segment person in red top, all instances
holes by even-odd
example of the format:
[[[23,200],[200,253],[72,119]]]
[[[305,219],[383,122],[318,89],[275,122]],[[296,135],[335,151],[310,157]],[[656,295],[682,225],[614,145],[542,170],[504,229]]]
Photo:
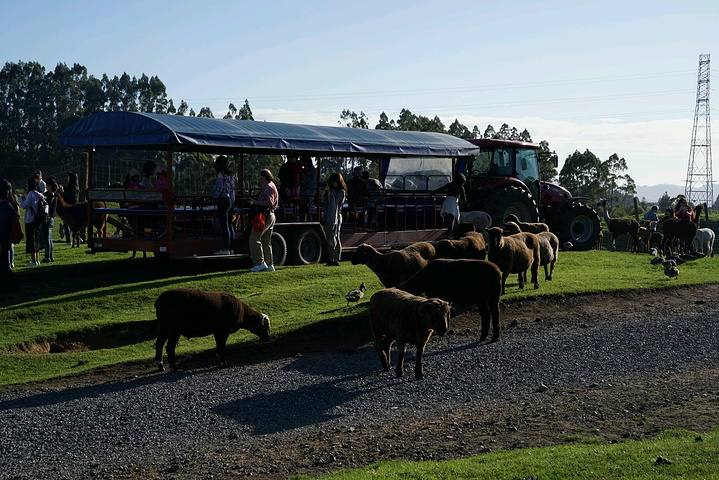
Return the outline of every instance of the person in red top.
[[[258,224],[254,224],[250,235],[249,242],[250,252],[254,265],[250,270],[254,272],[259,272],[263,271],[274,272],[273,257],[271,245],[271,240],[273,229],[275,222],[275,216],[274,211],[278,208],[279,198],[278,191],[274,183],[274,178],[269,169],[262,169],[259,174],[260,192],[257,200],[251,203],[255,206],[255,216],[262,215],[264,218],[264,225]]]
[[[693,213],[692,208],[684,197],[680,197],[677,201],[677,204],[675,208],[675,217],[681,221],[693,221]]]

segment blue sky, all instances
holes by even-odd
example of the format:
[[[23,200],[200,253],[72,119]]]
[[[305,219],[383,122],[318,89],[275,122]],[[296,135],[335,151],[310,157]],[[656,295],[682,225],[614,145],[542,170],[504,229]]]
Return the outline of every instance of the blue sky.
[[[630,174],[640,186],[662,183],[685,184],[695,106],[699,54],[713,54],[711,74],[716,86],[719,61],[719,1],[694,1],[461,1],[252,1],[74,1],[0,0],[0,57],[6,62],[37,61],[50,70],[59,62],[83,64],[91,75],[159,76],[177,106],[183,98],[196,112],[207,105],[220,118],[232,102],[239,108],[247,98],[256,120],[336,125],[342,109],[366,113],[373,128],[383,110],[392,120],[405,108],[420,116],[439,116],[447,127],[456,119],[470,128],[505,124],[530,131],[535,141],[547,140],[562,161],[576,150],[590,150],[603,160],[615,153],[627,160]]]

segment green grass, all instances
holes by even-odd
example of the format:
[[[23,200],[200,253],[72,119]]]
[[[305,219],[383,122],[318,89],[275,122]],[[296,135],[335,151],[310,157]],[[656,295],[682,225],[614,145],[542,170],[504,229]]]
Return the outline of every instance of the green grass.
[[[155,259],[129,258],[127,253],[106,253],[88,256],[83,248],[74,249],[58,243],[55,263],[29,268],[19,266],[14,272],[21,286],[21,294],[0,296],[0,385],[17,384],[79,373],[95,368],[123,362],[152,360],[154,301],[167,288],[186,287],[232,292],[247,303],[270,316],[274,337],[290,336],[295,331],[319,322],[367,315],[369,296],[383,286],[366,266],[343,262],[339,268],[327,268],[322,265],[282,267],[273,274],[256,274],[248,271],[243,262],[183,262],[166,265]],[[664,276],[662,267],[650,265],[650,256],[623,252],[590,251],[586,252],[561,252],[553,282],[543,281],[543,273],[540,268],[540,290],[529,288],[519,291],[515,275],[509,276],[504,302],[541,295],[562,296],[636,289],[651,291],[669,287],[717,282],[718,258],[707,258],[681,265],[679,278],[675,280]],[[28,346],[44,342],[56,343],[78,334],[110,335],[122,328],[138,334],[117,344],[82,352],[53,353],[41,355],[24,353]],[[189,354],[214,348],[214,339],[208,337],[182,341],[177,353]],[[344,294],[362,282],[366,283],[369,291],[363,302],[345,308]],[[257,341],[254,336],[243,330],[230,337],[228,346]],[[24,265],[25,255],[19,247],[16,256],[16,265]]]
[[[254,307],[270,315],[274,338],[290,339],[299,330],[321,322],[350,320],[367,316],[369,296],[383,286],[367,267],[343,262],[337,269],[322,266],[282,267],[272,274],[255,274],[246,270],[247,263],[225,261],[164,264],[153,259],[129,259],[126,253],[85,254],[85,248],[73,249],[58,243],[54,263],[31,268],[22,267],[27,261],[22,247],[17,249],[15,274],[21,285],[21,293],[0,295],[0,385],[18,384],[70,375],[127,362],[150,362],[154,355],[154,300],[167,288],[184,287],[230,291]],[[460,460],[444,462],[383,462],[360,469],[337,472],[324,478],[414,478],[421,479],[474,478],[510,479],[521,478],[553,479],[590,478],[719,478],[715,465],[719,456],[719,431],[698,435],[692,432],[670,431],[651,441],[602,445],[579,429],[568,434],[564,445],[548,448],[501,451]],[[717,282],[718,256],[681,265],[677,281],[666,278],[661,267],[649,265],[650,256],[622,252],[592,251],[588,252],[561,252],[553,282],[545,282],[540,268],[540,289],[517,289],[516,274],[509,277],[503,303],[536,296],[564,296],[635,289],[658,295],[666,288]],[[106,342],[87,352],[37,354],[19,353],[19,346],[93,333]],[[213,338],[182,340],[177,353],[188,355],[214,349]],[[345,308],[344,293],[359,286],[364,281],[369,289],[363,301]],[[228,347],[257,342],[256,337],[242,330],[229,338]],[[654,462],[659,455],[672,461],[672,465],[658,465]]]
[[[319,478],[330,480],[375,479],[391,480],[396,479],[438,480],[443,479],[480,479],[507,480],[532,478],[545,480],[592,479],[718,479],[717,460],[719,453],[719,428],[715,428],[710,432],[699,435],[693,432],[680,430],[668,430],[655,439],[639,442],[631,441],[607,445],[598,445],[579,442],[544,448],[533,448],[494,452],[459,460],[435,462],[416,462],[402,461],[382,462],[362,468],[339,471]],[[672,464],[656,464],[659,456],[669,460]],[[306,479],[311,477],[298,476],[294,479]]]

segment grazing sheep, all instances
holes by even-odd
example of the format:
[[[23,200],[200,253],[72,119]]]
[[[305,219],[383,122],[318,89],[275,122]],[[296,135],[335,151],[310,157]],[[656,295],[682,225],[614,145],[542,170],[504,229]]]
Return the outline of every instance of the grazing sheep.
[[[391,365],[390,354],[392,344],[396,342],[398,353],[396,369],[396,378],[402,377],[407,343],[414,344],[416,348],[415,379],[422,379],[424,375],[423,370],[423,356],[424,350],[432,334],[445,335],[449,329],[451,307],[448,302],[435,298],[426,299],[394,288],[388,288],[377,292],[370,298],[370,321],[375,346],[384,370],[389,370]]]
[[[540,242],[540,266],[543,266],[545,271],[545,280],[552,280],[554,267],[558,257],[559,245],[559,240],[557,236],[550,232],[541,232],[536,235]],[[505,222],[503,229],[503,235],[506,236],[522,233],[519,225],[514,222]]]
[[[486,243],[482,234],[478,232],[467,232],[461,238],[454,240],[444,239],[438,242],[435,247],[436,253],[436,258],[471,259],[485,259],[486,255]]]
[[[489,230],[489,252],[488,259],[497,265],[502,272],[502,294],[505,293],[506,278],[512,273],[520,274],[519,279],[519,289],[523,288],[526,281],[526,271],[531,268],[531,279],[535,289],[539,289],[538,278],[538,270],[540,263],[540,241],[534,233],[524,232],[504,237],[502,228],[492,226]]]
[[[363,244],[357,248],[352,258],[352,265],[362,264],[366,265],[374,272],[385,287],[393,287],[407,280],[427,265],[427,264],[436,254],[435,248],[430,242],[418,242],[399,250],[392,250],[385,253],[381,253],[371,245]]]
[[[80,237],[83,227],[87,227],[87,218],[88,202],[87,200],[77,203],[71,205],[66,203],[61,195],[57,195],[58,201],[56,208],[56,212],[64,222],[70,227],[72,240],[66,239],[72,243],[70,248],[79,247],[80,243]],[[108,214],[93,214],[93,225],[97,231],[97,235],[101,237],[106,237],[106,225]],[[106,204],[103,202],[92,202],[93,208],[105,208]]]
[[[228,292],[209,292],[193,289],[171,289],[162,293],[155,302],[156,314],[159,325],[159,332],[155,346],[156,350],[155,362],[160,370],[164,370],[162,359],[162,348],[167,340],[167,356],[173,372],[177,371],[175,356],[175,349],[180,336],[195,337],[214,335],[217,355],[221,365],[226,365],[224,354],[225,345],[230,333],[234,333],[241,328],[248,330],[256,335],[263,341],[268,341],[270,336],[270,320],[266,315],[252,308]]]
[[[472,224],[477,231],[482,233],[486,236],[488,228],[492,226],[492,219],[490,215],[486,212],[477,210],[478,211],[464,211],[460,212],[460,221]]]
[[[612,236],[612,251],[616,251],[616,237],[626,234],[630,236],[630,251],[632,251],[636,237],[637,231],[639,228],[639,224],[636,220],[630,219],[612,219],[608,212],[606,199],[600,199],[598,203],[603,209],[603,217],[608,228]]]
[[[536,222],[532,223],[528,222],[523,222],[514,214],[509,214],[505,219],[505,223],[509,222],[513,222],[520,226],[521,232],[538,233],[543,231],[548,232],[549,228],[547,224],[540,222]]]
[[[437,297],[447,301],[469,306],[477,306],[481,316],[482,322],[480,341],[484,341],[488,336],[490,319],[492,320],[493,332],[492,341],[497,341],[500,332],[499,313],[499,303],[502,285],[502,274],[496,265],[488,261],[473,259],[434,259],[424,269],[397,288],[416,295],[425,294],[429,297]]]
[[[702,253],[706,256],[713,256],[713,247],[715,239],[715,234],[713,230],[709,228],[701,228],[697,230],[696,235],[693,240],[694,250]]]

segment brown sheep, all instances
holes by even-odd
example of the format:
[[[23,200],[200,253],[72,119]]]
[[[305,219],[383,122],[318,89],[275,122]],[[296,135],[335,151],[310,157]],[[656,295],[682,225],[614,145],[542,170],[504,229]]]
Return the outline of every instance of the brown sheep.
[[[451,307],[448,303],[437,298],[425,299],[394,288],[389,288],[375,292],[370,301],[370,320],[375,347],[384,370],[390,370],[391,361],[390,354],[392,344],[396,342],[398,353],[396,369],[396,378],[402,377],[407,343],[414,344],[416,348],[415,379],[422,379],[424,375],[423,368],[423,356],[424,350],[432,334],[445,335],[449,329]]]
[[[435,247],[436,253],[436,258],[450,258],[459,259],[463,258],[472,259],[486,259],[486,243],[482,234],[478,232],[467,232],[461,238],[454,240],[444,239],[438,242]]]
[[[514,214],[510,214],[505,218],[505,222],[513,222],[517,224],[520,228],[522,232],[537,233],[544,231],[548,232],[549,228],[547,224],[540,222],[535,222],[533,223],[520,221],[518,217]]]
[[[526,271],[531,268],[531,279],[535,289],[539,289],[538,276],[538,270],[540,263],[540,241],[534,233],[524,232],[505,237],[501,228],[492,226],[489,230],[489,252],[488,259],[497,265],[502,272],[502,294],[505,293],[506,278],[512,273],[520,274],[519,283],[519,289],[523,288],[526,281]]]
[[[429,297],[435,297],[459,304],[478,307],[482,321],[480,342],[488,337],[490,318],[492,322],[493,330],[492,342],[497,341],[500,332],[499,305],[502,283],[502,274],[496,265],[488,261],[473,259],[434,259],[424,269],[397,288],[416,295],[425,294]]]
[[[352,265],[362,264],[366,265],[374,272],[385,287],[393,287],[407,280],[423,268],[436,254],[435,248],[430,242],[418,242],[399,250],[391,250],[383,254],[372,246],[367,244],[360,245],[356,250],[352,258]]]
[[[71,242],[71,248],[79,247],[80,243],[80,237],[83,228],[87,226],[87,220],[88,200],[70,205],[65,202],[61,195],[57,195],[58,200],[56,212],[67,226],[68,225],[71,231],[72,239],[66,239]],[[93,225],[97,231],[97,235],[101,237],[106,237],[106,230],[107,214],[95,214],[93,217]],[[93,208],[105,208],[106,203],[97,201],[92,204]]]
[[[270,336],[270,320],[266,315],[252,308],[228,292],[207,292],[195,289],[171,289],[162,293],[155,302],[156,314],[159,325],[159,332],[155,346],[156,350],[155,362],[160,370],[164,370],[162,359],[162,348],[167,340],[167,356],[173,372],[177,372],[175,356],[175,349],[180,336],[184,336],[188,338],[214,335],[217,356],[221,365],[226,365],[224,354],[225,345],[230,333],[234,333],[241,328],[248,330],[259,337],[263,341],[268,341]]]
[[[550,232],[541,232],[536,235],[540,242],[540,266],[544,266],[545,276],[545,280],[551,281],[553,277],[554,266],[558,258],[559,244],[559,240],[557,236]],[[506,222],[503,227],[503,235],[506,236],[521,233],[520,227],[515,222]]]

